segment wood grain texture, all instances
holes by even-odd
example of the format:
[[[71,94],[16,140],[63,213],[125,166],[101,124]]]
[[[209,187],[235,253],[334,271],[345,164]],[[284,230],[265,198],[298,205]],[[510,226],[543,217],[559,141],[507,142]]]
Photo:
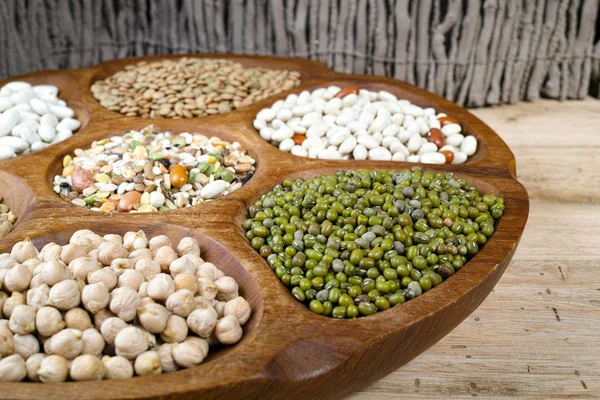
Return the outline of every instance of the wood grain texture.
[[[531,206],[529,220],[519,247],[512,261],[500,281],[480,307],[450,334],[412,362],[368,387],[348,397],[352,400],[417,399],[471,399],[475,397],[490,399],[597,399],[600,394],[600,332],[600,276],[597,272],[600,259],[600,206],[600,181],[596,173],[600,169],[598,123],[600,101],[589,98],[584,101],[559,103],[546,100],[472,111],[490,126],[510,145],[516,156],[519,179],[529,191]]]
[[[0,162],[0,192],[7,192],[6,200],[15,210],[19,219],[14,231],[0,241],[0,251],[5,251],[16,242],[30,235],[39,245],[56,240],[63,243],[72,231],[85,228],[106,232],[144,229],[155,234],[166,233],[174,240],[189,234],[199,239],[205,252],[214,252],[214,259],[241,282],[242,292],[248,294],[254,313],[254,318],[246,328],[244,340],[232,348],[217,351],[199,367],[153,377],[137,377],[129,380],[80,383],[73,382],[56,384],[0,383],[0,398],[150,398],[312,398],[317,393],[324,398],[337,398],[377,380],[411,360],[443,337],[475,310],[493,288],[511,259],[527,220],[529,203],[526,191],[515,178],[514,156],[504,142],[486,125],[467,111],[432,93],[392,79],[338,74],[315,62],[276,58],[232,56],[246,65],[293,69],[302,72],[303,84],[292,91],[297,93],[334,83],[343,86],[357,86],[377,90],[385,89],[420,106],[431,106],[458,119],[466,132],[474,134],[479,142],[479,151],[464,165],[426,166],[441,171],[451,171],[478,186],[481,191],[504,196],[506,208],[493,237],[469,263],[439,287],[403,305],[369,317],[352,320],[335,320],[314,314],[293,298],[264,261],[247,243],[241,225],[247,214],[247,207],[286,177],[310,176],[339,169],[402,169],[415,165],[410,163],[370,161],[326,161],[301,158],[280,151],[260,138],[252,126],[255,113],[286,94],[271,97],[249,107],[226,114],[185,120],[146,120],[122,115],[102,108],[91,95],[88,86],[136,60],[120,60],[81,70],[46,72],[14,78],[58,85],[63,98],[73,105],[83,121],[82,128],[71,138],[39,152]],[[248,183],[232,194],[200,206],[152,214],[122,214],[114,212],[106,215],[76,206],[59,198],[52,190],[52,178],[59,171],[61,158],[79,147],[89,147],[92,141],[133,129],[139,129],[150,123],[161,129],[169,129],[175,132],[195,131],[241,142],[257,160],[256,173]]]

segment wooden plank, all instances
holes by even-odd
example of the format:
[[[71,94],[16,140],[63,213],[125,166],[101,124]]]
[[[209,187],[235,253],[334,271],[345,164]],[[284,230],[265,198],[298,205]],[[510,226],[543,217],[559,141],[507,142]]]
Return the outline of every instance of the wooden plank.
[[[563,103],[546,100],[472,111],[499,133],[515,153],[519,178],[528,190],[531,200],[530,217],[521,242],[511,264],[491,294],[476,311],[444,339],[407,365],[361,391],[349,396],[351,400],[461,398],[481,397],[494,399],[517,398],[534,399],[597,398],[600,391],[600,329],[600,276],[597,272],[600,260],[600,207],[600,181],[598,177],[600,137],[597,133],[600,102],[588,99]]]

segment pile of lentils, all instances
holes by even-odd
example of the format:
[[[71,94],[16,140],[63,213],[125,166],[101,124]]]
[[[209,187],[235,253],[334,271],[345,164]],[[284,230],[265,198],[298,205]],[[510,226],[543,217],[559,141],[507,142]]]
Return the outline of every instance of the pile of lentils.
[[[3,85],[0,89],[0,159],[6,159],[38,150],[71,137],[80,127],[80,122],[74,118],[74,111],[68,107],[66,102],[57,97],[60,89],[51,85],[42,85],[32,86],[29,82],[15,81]]]
[[[9,206],[5,204],[0,204],[0,239],[12,231],[17,218],[15,214],[11,211]],[[0,202],[2,201],[2,197],[0,197]]]
[[[164,60],[153,62],[141,61],[135,65],[131,65],[104,80],[95,82],[91,87],[92,93],[102,106],[110,110],[129,116],[140,116],[146,118],[189,118],[228,112],[248,105],[296,86],[300,84],[300,75],[297,71],[275,70],[260,68],[244,68],[242,64],[222,59],[184,58],[176,60]]]
[[[261,137],[276,146],[282,151],[289,152],[297,156],[333,160],[348,159],[420,162],[427,164],[462,164],[478,150],[476,137],[462,134],[462,127],[455,118],[437,112],[432,108],[422,108],[385,91],[376,92],[354,87],[342,88],[335,86],[317,89],[312,92],[302,91],[299,95],[291,94],[284,100],[277,101],[269,108],[262,109],[256,116],[253,125],[259,132]]]
[[[494,232],[494,221],[503,216],[504,199],[491,195],[480,196],[476,187],[451,175],[415,169],[399,172],[380,170],[339,171],[334,175],[323,175],[310,179],[286,179],[249,208],[250,217],[243,225],[252,247],[259,252],[296,299],[306,304],[315,313],[336,318],[352,318],[373,314],[414,298],[438,285],[451,276],[476,254]]]
[[[170,132],[155,132],[151,125],[139,131],[130,131],[122,135],[94,142],[88,150],[76,149],[73,158],[70,154],[64,157],[62,174],[54,177],[54,191],[63,198],[70,200],[73,204],[98,211],[147,212],[162,211],[197,205],[237,190],[253,176],[255,161],[238,142],[229,143],[217,137],[210,137],[195,133],[174,134]]]
[[[67,244],[48,243],[39,251],[28,238],[14,245],[9,253],[0,254],[0,381],[62,382],[68,379],[75,381],[130,378],[135,375],[154,375],[200,365],[208,354],[210,346],[235,344],[242,338],[244,325],[251,316],[251,305],[239,294],[237,281],[225,274],[213,264],[202,259],[199,244],[192,237],[185,237],[174,247],[167,236],[161,235],[148,239],[143,231],[129,232],[123,236],[112,234],[101,236],[89,230],[81,230],[74,233]]]

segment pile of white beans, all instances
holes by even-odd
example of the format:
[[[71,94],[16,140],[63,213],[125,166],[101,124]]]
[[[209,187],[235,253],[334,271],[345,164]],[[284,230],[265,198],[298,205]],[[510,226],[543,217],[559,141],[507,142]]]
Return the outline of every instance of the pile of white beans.
[[[68,107],[66,102],[58,98],[58,88],[50,85],[43,85],[33,86],[28,82],[14,81],[7,84],[0,88],[0,159],[5,159],[45,148],[50,145],[64,140],[72,136],[80,127],[80,122],[74,118],[74,111]]]
[[[304,91],[299,94],[292,94],[257,113],[253,124],[263,138],[284,151],[303,157],[336,160],[347,159],[368,160],[387,160],[442,164],[446,163],[461,164],[477,151],[477,141],[475,137],[462,135],[462,126],[455,120],[431,108],[421,108],[386,91],[375,92],[352,87],[342,89],[336,86],[316,89],[312,92]],[[440,130],[443,136],[440,147],[429,139],[433,128]]]
[[[249,303],[239,295],[236,281],[222,272],[213,264],[202,259],[199,244],[192,237],[184,237],[174,248],[167,236],[161,235],[148,239],[143,231],[129,232],[123,236],[112,234],[101,236],[89,230],[81,230],[74,233],[66,246],[51,242],[38,251],[29,238],[14,245],[10,253],[0,254],[0,381],[20,381],[27,378],[31,381],[60,382],[69,379],[77,381],[128,378],[134,375],[154,375],[200,365],[209,352],[209,345],[237,343],[243,335],[242,326],[250,319],[251,311]]]

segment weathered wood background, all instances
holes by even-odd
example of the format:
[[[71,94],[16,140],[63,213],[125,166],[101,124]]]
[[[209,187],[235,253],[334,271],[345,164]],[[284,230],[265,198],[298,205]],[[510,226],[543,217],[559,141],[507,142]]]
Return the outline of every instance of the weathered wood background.
[[[516,155],[518,178],[528,190],[531,202],[529,221],[514,258],[492,293],[472,315],[444,339],[401,369],[350,397],[351,400],[481,398],[492,399],[518,398],[523,399],[600,399],[600,179],[600,136],[598,132],[600,101],[589,98],[584,101],[560,103],[546,100],[478,110],[474,113],[488,124],[507,142]]]
[[[542,96],[560,99],[582,98],[588,94],[598,95],[600,91],[600,47],[599,0],[1,0],[0,8],[0,78],[45,69],[84,67],[115,58],[166,53],[226,52],[299,57],[321,60],[337,71],[392,76],[434,91],[458,103],[473,106],[513,103],[521,99],[532,100]]]

